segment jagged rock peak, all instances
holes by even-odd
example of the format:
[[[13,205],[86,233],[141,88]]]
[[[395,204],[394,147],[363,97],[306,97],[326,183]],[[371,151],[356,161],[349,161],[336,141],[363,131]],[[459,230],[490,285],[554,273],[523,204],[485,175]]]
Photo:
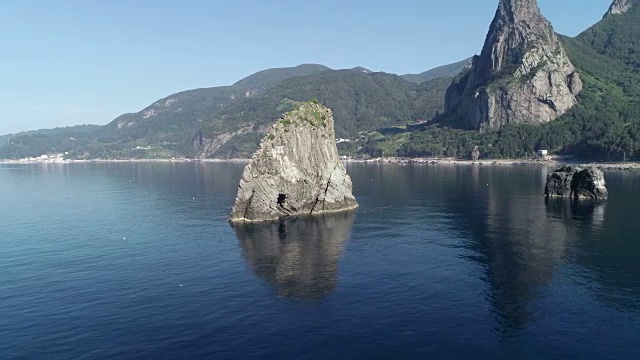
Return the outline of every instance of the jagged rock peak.
[[[506,19],[511,21],[515,21],[523,19],[527,20],[534,18],[543,19],[536,0],[500,0],[498,7],[498,16],[495,18],[502,19]]]
[[[615,15],[622,14],[627,12],[632,8],[633,4],[632,0],[614,0],[612,4],[607,12],[604,17],[606,18],[607,17],[611,15]]]
[[[334,122],[331,110],[315,102],[307,102],[286,114],[272,126],[243,172],[235,202],[229,220],[235,222],[243,222],[274,220],[291,215],[310,215],[347,210],[357,208],[357,203],[352,194],[352,182],[338,156],[335,138]]]
[[[508,124],[517,123],[545,123],[555,119],[575,105],[577,94],[582,90],[582,82],[568,58],[550,23],[542,14],[535,0],[500,0],[497,11],[489,29],[481,54],[473,58],[471,69],[457,78],[447,91],[445,103],[446,112],[466,128],[485,130],[497,130]]]

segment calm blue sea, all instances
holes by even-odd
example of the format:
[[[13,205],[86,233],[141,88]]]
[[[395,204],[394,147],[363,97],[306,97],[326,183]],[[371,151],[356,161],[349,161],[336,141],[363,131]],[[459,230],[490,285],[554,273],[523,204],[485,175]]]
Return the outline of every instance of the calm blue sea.
[[[360,207],[355,213],[289,220],[278,223],[232,227],[226,220],[244,164],[192,163],[116,163],[29,165],[0,165],[0,359],[258,358],[283,359],[421,358],[590,359],[640,358],[640,172],[606,172],[611,198],[603,204],[545,201],[542,192],[547,169],[539,167],[347,164]]]

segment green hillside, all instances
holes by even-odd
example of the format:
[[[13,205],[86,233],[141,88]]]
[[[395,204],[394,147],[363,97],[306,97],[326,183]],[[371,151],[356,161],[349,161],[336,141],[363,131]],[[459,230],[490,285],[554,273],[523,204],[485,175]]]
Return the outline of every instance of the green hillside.
[[[635,0],[632,7],[627,13],[607,16],[595,26],[588,29],[579,35],[577,39],[594,50],[599,53],[620,61],[640,71],[640,1]]]
[[[402,75],[403,78],[411,82],[417,83],[421,83],[429,81],[440,78],[449,78],[454,77],[461,72],[468,63],[469,63],[470,59],[467,59],[453,63],[441,66],[434,68],[418,74],[408,74]]]
[[[277,68],[260,71],[241,80],[231,86],[236,89],[249,91],[254,90],[262,91],[271,87],[289,78],[297,76],[303,76],[316,74],[333,69],[331,69],[323,65],[315,64],[304,64],[290,68]]]
[[[433,125],[407,136],[380,138],[369,141],[364,148],[374,155],[419,156],[443,156],[466,157],[475,145],[479,145],[483,158],[515,158],[531,156],[539,149],[546,149],[558,154],[569,155],[588,160],[607,160],[612,161],[640,159],[640,77],[638,36],[640,29],[638,18],[640,7],[635,7],[626,14],[609,16],[575,38],[561,37],[568,55],[583,79],[584,88],[579,97],[579,103],[568,113],[557,120],[542,126],[522,125],[512,125],[498,132],[484,133],[454,129],[439,125]],[[393,148],[393,153],[384,152]]]
[[[361,131],[399,124],[421,118],[430,118],[444,107],[444,92],[451,78],[442,78],[419,84],[412,83],[396,75],[371,72],[363,68],[332,70],[320,65],[303,65],[293,68],[271,69],[254,74],[230,86],[190,90],[174,94],[159,100],[137,113],[125,114],[72,144],[61,138],[55,146],[51,145],[52,138],[36,146],[33,140],[20,134],[13,137],[14,142],[20,144],[19,149],[0,147],[0,158],[13,158],[40,155],[47,152],[69,152],[70,158],[125,158],[210,157],[245,157],[251,155],[268,126],[284,112],[290,110],[299,102],[315,99],[332,108],[336,122],[336,134],[341,137],[351,137]]]
[[[338,70],[302,77],[290,78],[266,91],[262,96],[244,99],[231,105],[220,112],[209,121],[204,122],[199,133],[206,138],[214,138],[222,132],[232,133],[249,124],[253,131],[235,136],[230,142],[214,152],[207,152],[204,148],[196,149],[197,156],[210,157],[238,157],[250,155],[257,147],[260,137],[256,133],[264,133],[269,125],[283,113],[292,109],[296,104],[311,99],[315,99],[333,110],[337,137],[354,137],[358,132],[400,124],[420,118],[430,118],[444,107],[444,92],[451,79],[442,79],[418,85],[409,82],[396,75],[381,73],[371,73],[355,70]]]
[[[33,157],[52,152],[56,152],[60,153],[75,150],[84,147],[102,128],[101,126],[91,125],[80,125],[77,126],[30,131],[12,135],[6,135],[0,138],[0,142],[5,145],[0,148],[0,158],[20,158]]]
[[[203,121],[210,119],[220,110],[248,96],[254,96],[283,80],[291,77],[318,73],[330,69],[321,65],[306,64],[295,67],[270,69],[251,75],[231,86],[196,89],[180,92],[158,100],[140,112],[121,115],[106,126],[95,126],[90,134],[75,137],[76,141],[68,142],[66,134],[57,136],[59,129],[55,129],[47,137],[33,136],[34,131],[11,135],[13,144],[5,146],[0,145],[0,158],[17,158],[38,156],[44,153],[61,152],[70,152],[70,158],[135,158],[179,156],[189,156],[193,154],[192,138],[201,126]]]
[[[216,119],[220,121],[224,120],[230,124],[238,124],[253,121],[260,125],[266,125],[293,107],[295,103],[315,98],[333,110],[336,121],[336,136],[351,136],[360,131],[398,124],[412,119],[430,117],[438,110],[442,110],[443,104],[439,99],[443,93],[445,86],[440,86],[439,91],[411,83],[398,76],[385,73],[367,73],[349,70],[339,70],[303,77],[291,78],[266,91],[263,96],[244,99],[233,104],[217,114]],[[438,100],[430,103],[432,99],[424,95],[429,89]],[[214,123],[217,131],[219,125]]]
[[[190,90],[174,94],[159,100],[137,113],[124,114],[105,126],[74,127],[23,133],[0,138],[0,158],[24,158],[54,152],[69,152],[69,158],[102,158],[247,157],[255,150],[260,139],[274,120],[300,102],[316,99],[333,110],[337,137],[354,139],[339,146],[344,154],[368,156],[440,156],[467,157],[475,145],[479,146],[482,158],[511,158],[530,157],[539,149],[590,160],[640,160],[640,6],[635,5],[628,13],[609,16],[574,38],[560,36],[566,51],[585,85],[578,98],[578,105],[562,117],[545,125],[510,125],[499,131],[484,133],[454,129],[434,122],[419,131],[410,132],[402,125],[420,119],[432,119],[443,110],[445,92],[466,61],[430,70],[421,74],[400,76],[357,68],[345,70],[333,70],[321,65],[308,64],[290,68],[270,69],[256,73],[230,86]]]

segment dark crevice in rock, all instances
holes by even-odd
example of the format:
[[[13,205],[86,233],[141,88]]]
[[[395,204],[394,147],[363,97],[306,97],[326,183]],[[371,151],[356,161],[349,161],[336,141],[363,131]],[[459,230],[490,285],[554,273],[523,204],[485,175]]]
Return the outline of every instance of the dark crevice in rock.
[[[319,194],[316,198],[316,199],[313,206],[312,207],[309,213],[309,214],[313,214],[314,211],[319,201],[320,197],[320,196]]]
[[[243,218],[247,219],[247,214],[250,208],[250,207],[255,195],[255,190],[252,190],[252,193],[249,199],[243,215]],[[242,187],[243,186],[239,186],[240,190]]]
[[[286,194],[284,194],[280,193],[278,196],[277,200],[276,200],[278,205],[282,207],[284,206],[285,202],[287,197]]]

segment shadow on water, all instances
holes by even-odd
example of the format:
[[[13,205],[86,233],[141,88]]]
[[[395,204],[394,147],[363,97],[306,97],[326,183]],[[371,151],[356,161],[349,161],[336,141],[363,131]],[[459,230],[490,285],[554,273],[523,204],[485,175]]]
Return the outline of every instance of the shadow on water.
[[[545,198],[545,205],[549,217],[569,222],[574,221],[579,221],[582,225],[592,227],[594,230],[602,227],[605,219],[606,201],[577,200],[575,199],[565,199]]]
[[[590,272],[591,278],[597,286],[591,286],[591,291],[598,300],[617,310],[626,311],[640,311],[640,260],[640,223],[637,219],[637,211],[640,200],[640,176],[634,173],[613,171],[606,174],[610,195],[606,205],[606,213],[602,211],[602,217],[598,206],[594,210],[593,220],[594,224],[602,218],[598,234],[593,234],[583,230],[580,236],[579,246],[575,256],[578,264]]]
[[[631,188],[631,186],[622,187],[624,181],[634,180],[638,177],[626,178],[629,173],[607,173],[612,195],[609,200],[604,202],[582,201],[575,201],[563,199],[550,199],[546,201],[547,212],[552,221],[561,222],[577,238],[574,254],[574,261],[589,273],[590,277],[582,280],[584,283],[594,279],[596,286],[590,286],[590,292],[600,301],[614,308],[625,311],[635,311],[640,309],[640,253],[640,244],[637,233],[639,229],[634,218],[636,205],[640,199],[637,192],[619,192],[621,188]]]
[[[323,298],[335,290],[337,283],[338,261],[345,243],[350,237],[355,217],[355,211],[309,217],[286,218],[279,221],[260,223],[236,223],[232,224],[246,260],[254,272],[273,286],[278,296],[302,300],[315,300]]]
[[[543,200],[542,191],[546,175],[545,168],[493,168],[470,167],[466,168],[436,168],[426,185],[431,191],[426,196],[437,198],[437,202],[446,204],[450,213],[454,218],[451,229],[464,234],[465,247],[473,251],[471,255],[465,256],[481,265],[485,270],[485,280],[489,286],[485,295],[505,334],[512,334],[526,327],[529,322],[536,320],[536,310],[532,303],[543,297],[561,268],[574,259],[568,259],[584,245],[586,239],[597,239],[603,237],[606,209],[606,203]]]
[[[635,205],[639,199],[637,193],[619,193],[622,188],[615,177],[611,176],[611,197],[607,202],[577,201],[562,199],[544,200],[541,194],[545,176],[545,169],[487,169],[476,173],[472,168],[467,179],[461,178],[456,186],[458,193],[448,194],[444,197],[458,196],[466,201],[446,201],[454,206],[453,211],[472,236],[468,245],[477,255],[472,258],[485,267],[490,290],[487,296],[506,334],[517,331],[536,319],[536,310],[532,303],[546,296],[561,268],[569,267],[573,271],[575,284],[582,286],[595,298],[612,308],[632,311],[640,307],[640,264],[637,260],[640,253],[640,244],[637,240],[638,226],[631,224]]]

